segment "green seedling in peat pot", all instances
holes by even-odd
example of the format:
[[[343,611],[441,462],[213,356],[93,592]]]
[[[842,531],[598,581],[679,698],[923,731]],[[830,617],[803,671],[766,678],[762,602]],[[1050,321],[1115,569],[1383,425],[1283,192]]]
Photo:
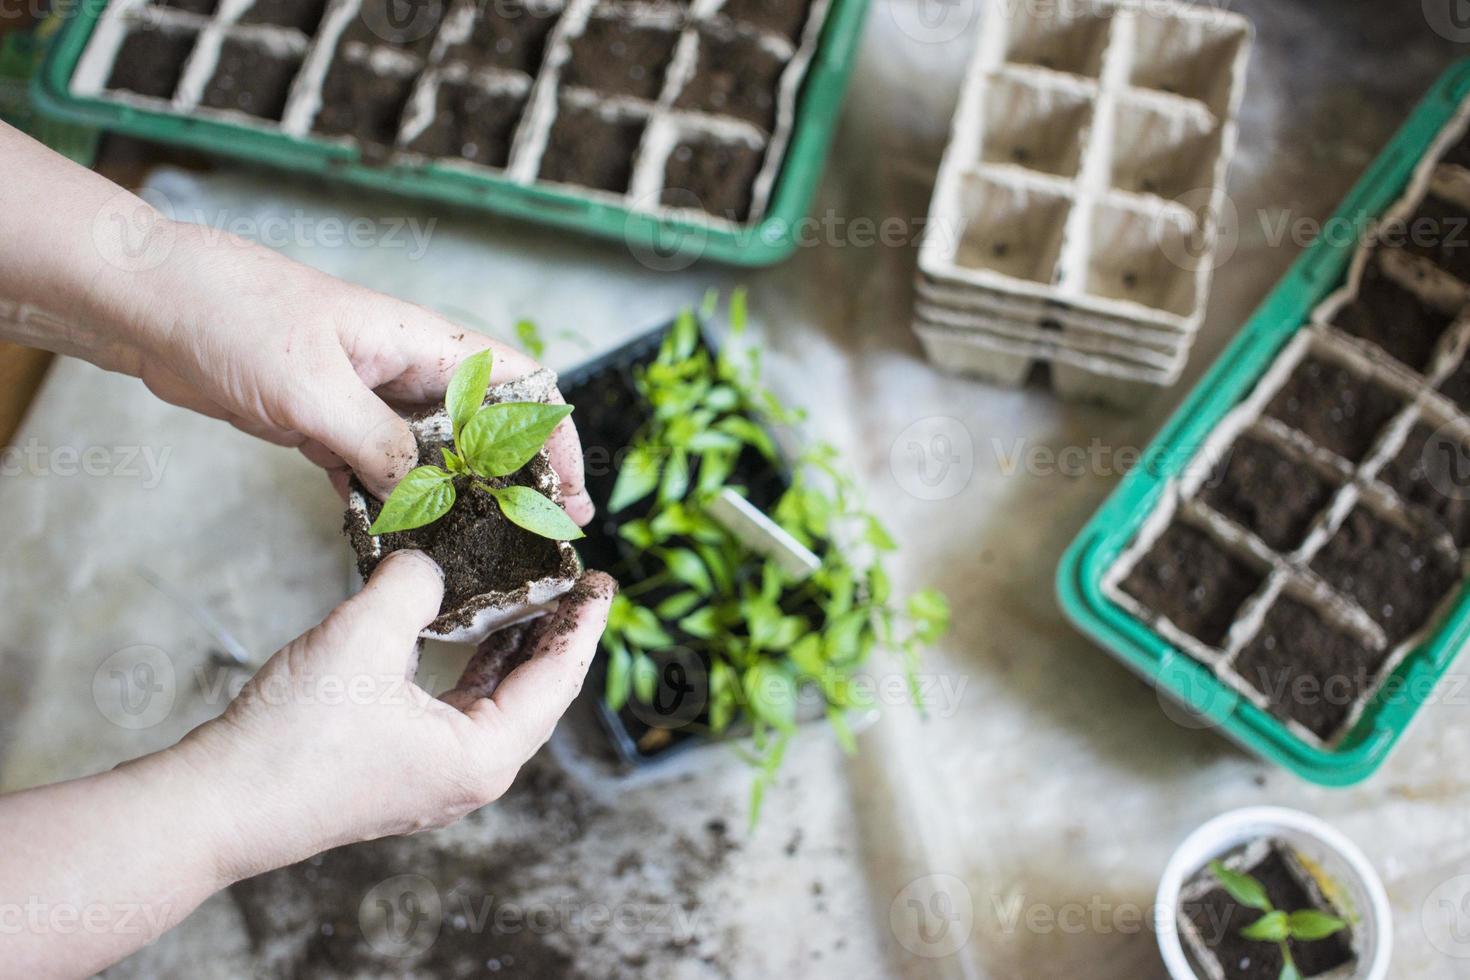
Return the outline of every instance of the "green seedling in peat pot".
[[[1240,930],[1240,935],[1248,940],[1277,944],[1283,963],[1278,980],[1303,980],[1291,952],[1289,941],[1311,942],[1333,936],[1347,927],[1347,922],[1339,917],[1316,909],[1293,911],[1278,910],[1273,905],[1260,881],[1248,874],[1232,871],[1217,860],[1210,863],[1209,870],[1229,895],[1243,906],[1263,912],[1261,917]]]
[[[491,495],[508,521],[536,535],[558,541],[576,540],[584,534],[557,504],[531,487],[507,484],[504,479],[516,473],[536,456],[557,425],[572,412],[572,406],[524,402],[484,404],[491,377],[493,354],[489,349],[466,358],[457,368],[446,391],[445,406],[451,423],[453,448],[441,448],[443,466],[421,465],[410,471],[393,490],[369,530],[374,535],[412,530],[432,523],[448,513],[457,499],[457,486]]]

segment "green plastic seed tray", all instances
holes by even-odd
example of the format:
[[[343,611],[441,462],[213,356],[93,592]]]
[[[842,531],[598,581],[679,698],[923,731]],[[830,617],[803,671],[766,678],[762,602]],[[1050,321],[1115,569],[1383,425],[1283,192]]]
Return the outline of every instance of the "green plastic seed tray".
[[[339,52],[318,58],[310,37],[343,38],[342,53],[357,22],[357,0],[331,0],[316,36],[273,25],[216,22],[144,0],[76,4],[30,89],[34,109],[48,117],[299,172],[323,175],[382,191],[496,212],[623,242],[639,259],[660,268],[683,268],[700,257],[745,266],[773,265],[793,252],[823,167],[855,58],[869,0],[815,0],[807,29],[784,40],[774,30],[758,35],[760,45],[784,47],[797,71],[783,72],[762,145],[762,123],[741,123],[735,94],[681,91],[674,105],[636,99],[562,84],[563,45],[576,45],[578,27],[552,33],[547,49],[559,52],[525,72],[431,62],[406,106],[432,119],[434,101],[447,87],[468,82],[488,88],[490,100],[520,97],[525,120],[581,116],[612,129],[633,118],[648,127],[640,152],[670,153],[691,143],[721,142],[727,154],[743,140],[762,154],[751,214],[743,221],[707,216],[693,204],[661,195],[660,187],[684,186],[641,178],[636,165],[628,189],[597,190],[583,178],[549,181],[544,169],[517,170],[515,159],[495,165],[442,158],[439,151],[407,152],[384,152],[347,139],[317,136],[315,124],[283,132],[284,124],[254,123],[243,112],[173,112],[168,99],[123,98],[74,81],[88,78],[91,39],[115,28],[105,11],[122,2],[164,27],[201,29],[199,46],[216,37],[273,48],[272,57],[306,59],[303,77],[317,64],[336,66]],[[713,86],[728,77],[709,38],[719,32],[749,38],[751,28],[716,14],[683,25],[681,39],[694,54],[676,55],[674,64],[699,64],[709,43]],[[380,80],[412,62],[410,48],[374,49],[358,62]],[[545,0],[581,25],[604,17],[585,0]],[[689,164],[697,180],[728,171],[730,158]],[[676,12],[641,8],[623,16],[657,21]],[[452,0],[443,24],[473,5],[473,0]],[[205,84],[187,74],[194,61],[186,61],[179,93]],[[356,97],[374,83],[359,79],[340,83]],[[459,108],[474,125],[493,126],[479,110]],[[371,115],[355,100],[341,116]],[[242,76],[259,76],[259,64],[246,63]],[[683,108],[684,97],[712,101]],[[521,146],[529,121],[515,131]],[[175,94],[173,107],[194,103]],[[676,167],[658,170],[666,182]],[[734,213],[709,204],[716,215]]]
[[[1420,521],[1398,490],[1380,495],[1412,457],[1407,432],[1440,419],[1464,429],[1464,403],[1453,407],[1446,380],[1465,367],[1465,317],[1456,317],[1424,363],[1402,368],[1385,350],[1400,345],[1403,335],[1379,334],[1376,348],[1346,326],[1345,305],[1366,294],[1364,284],[1399,259],[1428,281],[1440,274],[1410,248],[1374,250],[1369,230],[1418,213],[1420,190],[1435,192],[1446,173],[1463,182],[1468,176],[1424,160],[1463,165],[1463,143],[1452,161],[1442,155],[1459,133],[1470,88],[1470,60],[1446,72],[1343,203],[1327,227],[1358,229],[1360,235],[1325,234],[1301,256],[1067,550],[1056,574],[1060,604],[1076,625],[1163,692],[1242,745],[1314,783],[1341,787],[1362,781],[1380,767],[1470,637],[1470,604],[1453,530]],[[1402,410],[1381,427],[1361,463],[1349,463],[1348,424],[1320,425],[1293,467],[1318,456],[1322,474],[1341,464],[1333,496],[1295,550],[1260,544],[1272,534],[1252,530],[1187,496],[1206,493],[1200,472],[1218,473],[1226,456],[1204,456],[1205,450],[1255,431],[1299,437],[1314,425],[1282,426],[1277,421],[1301,402],[1275,398],[1300,376],[1329,377],[1338,369],[1381,384],[1402,400]],[[1264,637],[1273,614],[1309,594],[1356,598],[1330,607],[1344,636],[1350,624],[1376,637],[1385,659],[1329,736],[1304,721],[1303,697],[1293,694],[1289,703],[1241,685],[1247,650],[1254,668],[1298,640],[1309,630],[1280,629],[1287,613],[1275,620],[1278,640]],[[1236,610],[1229,626],[1201,643],[1171,619],[1190,616],[1188,601],[1173,614],[1132,601],[1136,593],[1124,594],[1122,578],[1145,563],[1141,556],[1163,538],[1160,528],[1192,520],[1223,553],[1234,539],[1262,556],[1254,573],[1263,584],[1231,593]],[[1358,534],[1359,509],[1364,525],[1379,519],[1406,534],[1423,533],[1427,558],[1444,558],[1443,596],[1420,628],[1395,633],[1392,609],[1351,577],[1334,580],[1329,551]],[[1206,560],[1174,565],[1194,590]],[[1430,568],[1404,572],[1411,589],[1428,588]],[[1387,546],[1370,544],[1368,560],[1394,561]],[[1412,302],[1390,306],[1393,331]],[[1169,559],[1148,556],[1150,573]],[[1241,567],[1256,560],[1241,552]]]

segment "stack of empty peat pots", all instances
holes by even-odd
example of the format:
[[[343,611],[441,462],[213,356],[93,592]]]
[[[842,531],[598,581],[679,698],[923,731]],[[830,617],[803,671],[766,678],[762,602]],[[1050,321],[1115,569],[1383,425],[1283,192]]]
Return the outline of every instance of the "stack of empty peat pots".
[[[1219,9],[1155,0],[1066,0],[1040,5],[993,0],[978,51],[971,63],[934,193],[919,262],[914,326],[930,359],[944,367],[1012,385],[1024,382],[1038,362],[1050,364],[1050,381],[1058,394],[1130,406],[1179,378],[1202,320],[1218,244],[1226,172],[1233,148],[1251,36],[1249,21]]]

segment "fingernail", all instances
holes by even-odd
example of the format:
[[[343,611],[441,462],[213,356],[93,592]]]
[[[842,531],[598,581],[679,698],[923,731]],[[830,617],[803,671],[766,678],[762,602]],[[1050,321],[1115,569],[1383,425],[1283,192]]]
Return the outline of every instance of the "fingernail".
[[[420,550],[407,548],[393,551],[385,557],[384,561],[397,560],[415,560],[432,569],[442,583],[444,579],[444,572],[438,563],[426,553]]]

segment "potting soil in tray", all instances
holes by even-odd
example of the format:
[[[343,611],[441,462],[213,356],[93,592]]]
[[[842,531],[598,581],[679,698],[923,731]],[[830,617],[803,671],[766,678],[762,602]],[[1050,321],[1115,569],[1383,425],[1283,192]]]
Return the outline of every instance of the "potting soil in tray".
[[[1181,898],[1181,926],[1190,949],[1197,959],[1212,959],[1225,980],[1279,980],[1284,961],[1278,944],[1247,939],[1239,933],[1262,916],[1262,911],[1246,907],[1233,898],[1207,868],[1200,871],[1183,890]],[[1255,878],[1264,888],[1274,908],[1288,912],[1312,909],[1343,918],[1289,847],[1269,841],[1260,841],[1226,860],[1227,867]],[[1351,926],[1324,939],[1304,942],[1295,939],[1289,942],[1290,954],[1304,978],[1322,976],[1355,960]]]
[[[1470,527],[1470,345],[1470,170],[1460,163],[1470,151],[1466,107],[1442,133],[1409,189],[1355,256],[1346,284],[1315,309],[1308,323],[1287,341],[1249,395],[1215,427],[1102,581],[1106,594],[1314,746],[1331,746],[1343,738],[1387,677],[1434,630],[1462,586]]]
[[[214,118],[302,137],[355,145],[366,159],[492,169],[522,184],[552,183],[643,210],[679,209],[737,224],[756,221],[765,213],[793,125],[796,100],[831,0],[703,0],[692,5],[555,0],[498,3],[459,0],[111,0],[71,80],[71,93],[186,117]]]

